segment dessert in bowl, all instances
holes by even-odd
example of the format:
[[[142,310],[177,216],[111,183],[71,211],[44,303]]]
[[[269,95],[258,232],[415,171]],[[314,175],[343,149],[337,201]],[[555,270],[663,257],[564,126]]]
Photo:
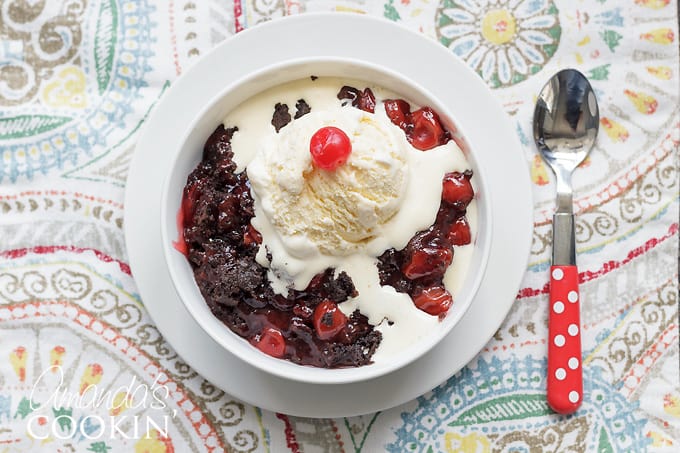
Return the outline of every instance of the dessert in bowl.
[[[290,379],[319,383],[351,382],[373,378],[399,368],[421,356],[449,332],[472,302],[486,265],[491,227],[490,205],[484,195],[483,169],[476,167],[473,143],[469,150],[450,112],[415,82],[365,62],[344,59],[318,58],[292,61],[266,68],[226,88],[197,118],[173,156],[175,160],[163,189],[161,227],[166,261],[177,293],[198,324],[222,346],[259,369]]]

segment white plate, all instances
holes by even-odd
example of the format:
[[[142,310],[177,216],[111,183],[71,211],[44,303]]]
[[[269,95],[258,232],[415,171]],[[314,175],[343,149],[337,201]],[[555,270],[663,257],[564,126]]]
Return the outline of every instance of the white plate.
[[[443,46],[423,36],[386,20],[352,14],[334,13],[308,13],[266,23],[240,33],[219,45],[178,79],[159,102],[140,135],[128,177],[125,201],[125,232],[130,265],[144,304],[160,332],[184,360],[207,379],[231,395],[262,408],[293,415],[312,417],[338,417],[370,413],[404,403],[441,384],[459,370],[478,353],[499,327],[512,305],[526,267],[531,240],[533,214],[528,166],[515,133],[505,113],[480,78]],[[175,293],[163,260],[159,227],[161,187],[171,162],[163,152],[177,145],[185,128],[208,102],[227,84],[265,66],[282,61],[310,56],[335,56],[361,59],[385,66],[417,81],[450,108],[487,175],[488,190],[494,215],[491,256],[481,287],[470,309],[449,335],[427,354],[411,364],[385,376],[354,384],[313,384],[290,381],[256,369],[223,349],[197,325]],[[365,39],[382,35],[390,39]]]

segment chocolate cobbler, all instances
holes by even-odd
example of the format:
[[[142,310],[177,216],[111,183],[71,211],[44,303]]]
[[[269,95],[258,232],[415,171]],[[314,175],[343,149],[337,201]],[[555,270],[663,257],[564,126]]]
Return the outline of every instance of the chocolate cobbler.
[[[255,211],[247,170],[237,173],[231,143],[236,127],[225,128],[221,124],[206,141],[201,161],[188,177],[179,214],[182,228],[177,248],[186,255],[193,269],[195,280],[212,313],[233,331],[267,354],[299,364],[330,368],[362,366],[371,363],[371,358],[380,344],[382,336],[357,309],[347,317],[337,305],[358,295],[350,275],[330,268],[314,277],[304,290],[290,289],[287,295],[276,294],[268,280],[267,269],[255,260],[262,238],[250,223]],[[377,258],[380,282],[410,296],[416,307],[430,315],[444,317],[454,299],[444,286],[443,276],[453,259],[454,247],[471,243],[471,236],[465,210],[475,195],[470,182],[471,171],[446,173],[443,181],[441,202],[434,225],[414,235],[403,250],[388,249]],[[390,121],[402,129],[413,148],[425,151],[446,143],[452,138],[450,132],[444,128],[436,112],[427,106],[412,111],[408,102],[400,99],[383,100]],[[288,124],[310,112],[310,105],[301,98],[294,107],[279,103],[273,106],[272,124],[277,133]],[[371,90],[344,86],[337,95],[339,99],[361,110],[373,112],[377,103]],[[331,149],[326,157],[331,166],[342,150]]]

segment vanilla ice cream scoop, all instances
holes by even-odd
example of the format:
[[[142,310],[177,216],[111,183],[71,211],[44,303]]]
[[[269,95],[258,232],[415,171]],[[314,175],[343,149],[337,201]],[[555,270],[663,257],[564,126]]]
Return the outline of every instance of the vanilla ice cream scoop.
[[[282,238],[290,254],[299,258],[319,252],[325,255],[349,255],[380,234],[380,227],[390,220],[400,208],[407,183],[407,152],[402,139],[395,135],[399,130],[381,123],[390,120],[384,115],[376,115],[354,108],[339,106],[322,111],[314,111],[290,123],[277,134],[272,134],[263,140],[247,170],[253,190],[269,220]],[[310,139],[315,132],[326,126],[333,126],[342,130],[350,139],[352,150],[346,163],[331,171],[316,168],[310,153]]]

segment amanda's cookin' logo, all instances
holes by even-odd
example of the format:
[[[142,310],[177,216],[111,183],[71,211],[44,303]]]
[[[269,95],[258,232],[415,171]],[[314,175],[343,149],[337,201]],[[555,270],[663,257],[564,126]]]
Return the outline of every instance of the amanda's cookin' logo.
[[[97,384],[83,381],[77,391],[69,390],[64,381],[64,373],[61,366],[51,366],[39,376],[31,391],[29,402],[32,413],[26,420],[28,433],[36,439],[46,439],[50,437],[65,440],[81,436],[86,439],[93,440],[121,438],[126,439],[140,439],[154,432],[168,438],[169,425],[177,413],[174,409],[171,417],[164,412],[170,392],[166,386],[158,384],[158,375],[151,385],[139,381],[134,375],[127,384],[112,388],[100,389]],[[92,368],[91,373],[96,374],[98,370]]]

